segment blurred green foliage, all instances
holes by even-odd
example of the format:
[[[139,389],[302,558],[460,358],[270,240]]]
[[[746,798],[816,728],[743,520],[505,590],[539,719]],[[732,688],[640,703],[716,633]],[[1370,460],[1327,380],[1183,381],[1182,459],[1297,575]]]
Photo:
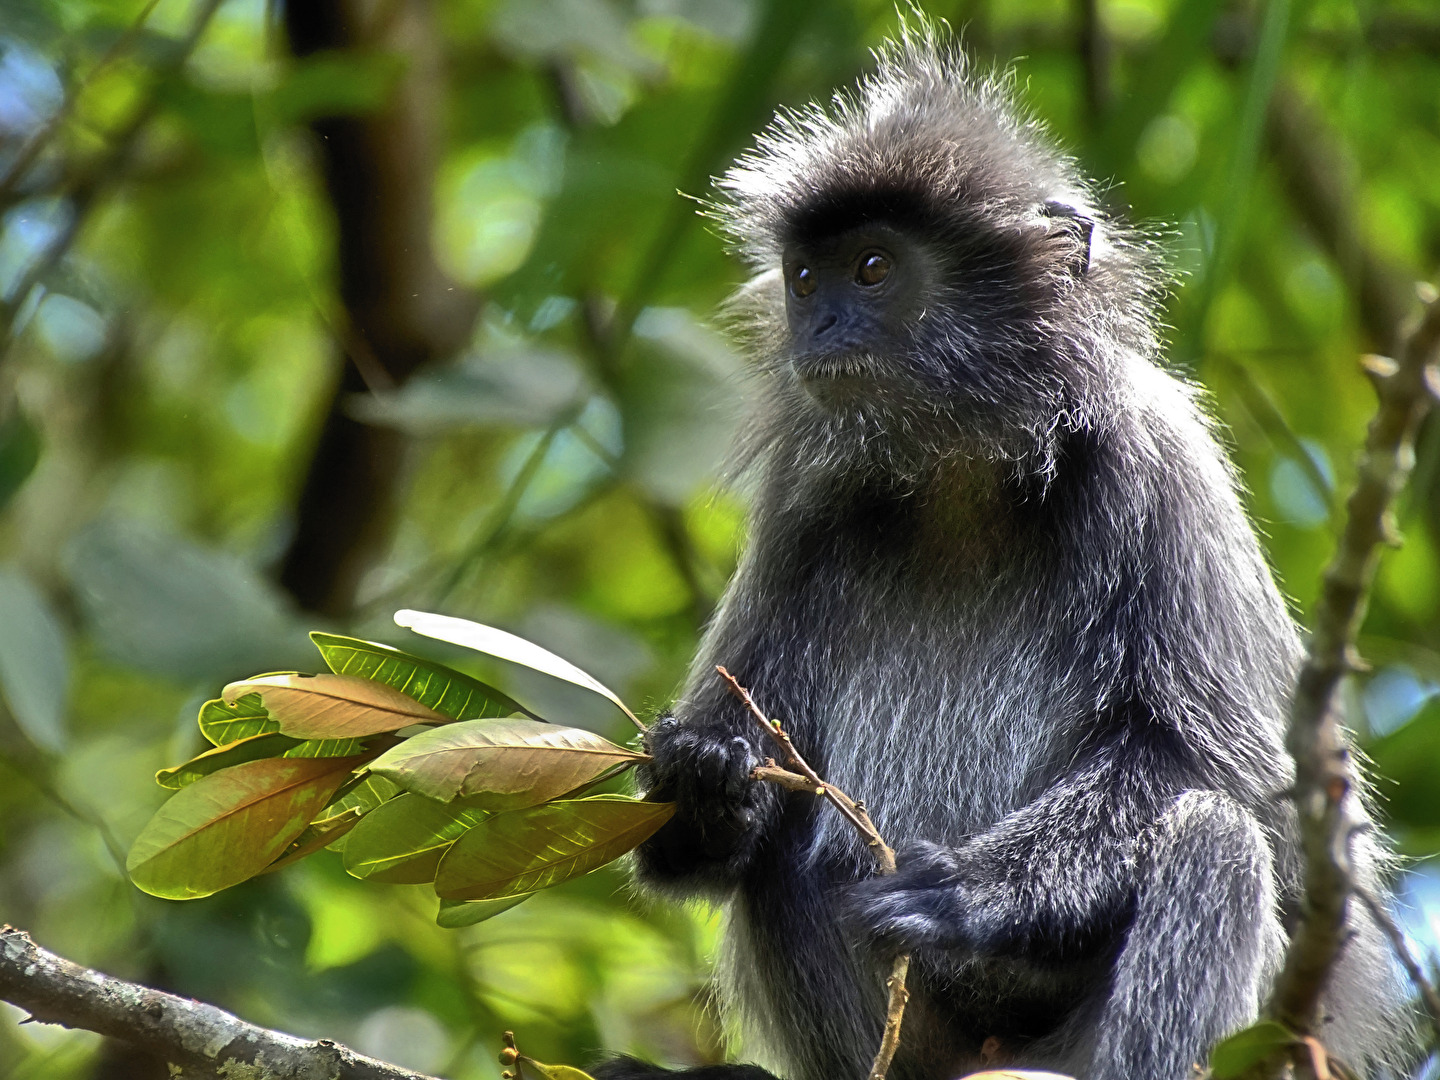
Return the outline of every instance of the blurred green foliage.
[[[383,1058],[459,1078],[495,1076],[500,1031],[518,1028],[527,1054],[581,1063],[603,1047],[695,1063],[722,1052],[705,991],[719,916],[634,896],[615,867],[570,883],[480,926],[442,931],[422,888],[356,882],[329,854],[193,904],[153,901],[124,882],[123,851],[164,796],[153,772],[202,748],[193,717],[218,684],[256,671],[315,666],[303,631],[320,626],[272,583],[339,362],[336,230],[308,120],[384,108],[406,72],[394,55],[327,53],[294,62],[264,0],[225,0],[188,59],[176,50],[194,14],[186,0],[161,0],[140,26],[142,0],[0,0],[0,177],[63,109],[32,163],[0,194],[0,500],[0,916],[68,957],[218,1003],[261,1023],[337,1038]],[[433,250],[456,287],[482,290],[485,303],[466,348],[396,389],[353,397],[348,414],[410,436],[401,510],[390,550],[363,578],[354,619],[327,628],[387,641],[471,671],[556,719],[627,739],[625,720],[595,697],[528,672],[489,667],[393,628],[393,608],[441,609],[510,627],[594,671],[632,702],[663,708],[743,543],[743,497],[715,483],[740,399],[743,364],[708,320],[742,273],[676,190],[697,196],[777,104],[801,105],[854,78],[898,20],[891,0],[436,0],[431,7],[443,62],[443,153],[434,180]],[[1137,218],[1158,223],[1180,281],[1168,312],[1174,357],[1212,392],[1273,564],[1301,619],[1313,600],[1373,397],[1355,358],[1378,348],[1440,256],[1440,11],[1424,0],[1234,4],[1209,0],[939,0],[920,6],[963,27],[978,62],[1013,67],[1022,99]],[[1407,544],[1386,559],[1361,647],[1376,668],[1354,686],[1352,718],[1376,765],[1382,812],[1403,853],[1424,858],[1440,851],[1440,439],[1433,419],[1401,522]],[[31,1025],[0,1003],[0,1076],[38,1080],[109,1074],[96,1037]],[[1422,861],[1403,881],[1412,933],[1433,942],[1440,890]],[[140,108],[147,119],[118,163],[104,156]],[[1087,6],[1099,45],[1084,47]]]

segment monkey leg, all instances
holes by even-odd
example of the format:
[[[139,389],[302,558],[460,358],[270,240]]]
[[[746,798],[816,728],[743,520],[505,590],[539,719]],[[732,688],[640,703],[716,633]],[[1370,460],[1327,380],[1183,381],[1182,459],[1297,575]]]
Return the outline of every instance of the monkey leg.
[[[1270,850],[1257,821],[1229,796],[1214,792],[1185,791],[1157,822],[1144,853],[1134,919],[1116,963],[1111,993],[1102,1011],[1089,1080],[1185,1080],[1219,1038],[1253,1020],[1285,942],[1276,911]]]

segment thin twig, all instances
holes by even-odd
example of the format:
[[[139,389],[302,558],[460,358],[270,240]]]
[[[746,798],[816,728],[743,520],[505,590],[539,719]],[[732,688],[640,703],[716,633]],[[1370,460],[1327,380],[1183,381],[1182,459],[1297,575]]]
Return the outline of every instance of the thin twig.
[[[838,789],[822,780],[795,748],[790,736],[777,721],[767,718],[754,702],[750,693],[721,665],[715,668],[729,688],[773,739],[779,742],[788,764],[793,770],[811,782],[816,793],[829,800],[855,827],[870,846],[883,873],[893,873],[895,869],[894,852],[881,837],[863,806]]]
[[[157,68],[155,86],[113,138],[108,149],[89,165],[65,193],[69,200],[69,218],[48,245],[34,257],[7,296],[0,296],[0,361],[5,358],[17,337],[15,324],[32,292],[69,251],[105,185],[112,183],[125,172],[140,135],[149,123],[160,103],[160,88],[167,79],[176,75],[197,46],[211,19],[223,0],[200,0],[196,14],[170,61]]]
[[[71,89],[48,120],[26,140],[0,179],[0,207],[6,204],[17,186],[46,145],[54,138],[72,113],[80,96],[109,65],[129,50],[142,31],[159,0],[149,0],[126,29],[99,58],[81,82]]]
[[[1326,981],[1346,939],[1348,898],[1354,887],[1349,846],[1358,824],[1350,815],[1352,778],[1348,751],[1339,721],[1338,693],[1343,679],[1361,666],[1355,644],[1382,547],[1396,540],[1389,508],[1413,467],[1415,435],[1440,386],[1433,364],[1440,349],[1440,303],[1431,302],[1413,331],[1406,336],[1399,360],[1367,356],[1365,366],[1376,386],[1379,405],[1368,431],[1356,486],[1348,501],[1346,521],[1335,555],[1324,576],[1306,660],[1300,672],[1292,705],[1287,746],[1297,767],[1294,793],[1305,865],[1303,912],[1266,1010],[1268,1015],[1302,1038],[1316,1033],[1319,1003]],[[1279,1076],[1290,1058],[1302,1074],[1309,1066],[1290,1049],[1271,1056],[1244,1075],[1252,1080]]]
[[[791,791],[804,791],[827,799],[857,830],[870,848],[882,875],[896,873],[895,853],[880,835],[864,806],[839,789],[823,781],[795,748],[789,735],[778,721],[768,718],[757,706],[748,690],[722,666],[717,666],[717,671],[729,688],[756,720],[780,745],[790,769],[777,768],[771,762],[756,768],[751,774],[754,779],[776,783]],[[895,958],[886,981],[887,993],[886,1017],[880,1046],[873,1060],[868,1080],[884,1080],[898,1047],[904,1010],[909,998],[906,982],[910,961],[908,952]]]
[[[168,994],[84,968],[39,947],[24,931],[0,925],[0,998],[26,1011],[34,1021],[82,1028],[128,1042],[175,1066],[184,1075],[211,1077],[263,1075],[268,1080],[308,1080],[321,1076],[337,1080],[433,1080],[427,1076],[373,1059],[328,1040],[307,1040],[250,1024],[212,1005]]]
[[[1390,914],[1371,891],[1361,886],[1356,886],[1353,891],[1360,898],[1390,942],[1395,954],[1420,994],[1422,1004],[1436,1033],[1440,1038],[1440,995],[1410,951],[1402,931]]]

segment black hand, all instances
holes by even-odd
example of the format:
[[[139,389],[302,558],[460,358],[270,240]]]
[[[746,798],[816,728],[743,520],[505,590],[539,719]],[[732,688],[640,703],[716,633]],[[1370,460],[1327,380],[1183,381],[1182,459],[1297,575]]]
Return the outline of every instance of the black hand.
[[[885,953],[893,954],[925,948],[953,949],[977,944],[961,864],[954,849],[921,842],[905,849],[899,857],[897,874],[870,878],[849,888],[845,893],[841,916],[852,935]]]
[[[724,860],[735,852],[755,823],[756,785],[749,774],[761,760],[750,742],[727,727],[682,724],[675,717],[664,717],[647,731],[646,742],[653,759],[642,770],[641,777],[650,799],[675,801],[677,805],[676,820],[659,837],[668,863]]]

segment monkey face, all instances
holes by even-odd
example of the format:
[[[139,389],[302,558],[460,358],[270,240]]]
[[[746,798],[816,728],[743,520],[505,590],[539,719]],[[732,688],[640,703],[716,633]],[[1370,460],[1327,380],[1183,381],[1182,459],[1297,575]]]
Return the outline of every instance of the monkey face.
[[[872,397],[901,389],[908,378],[898,345],[912,337],[913,327],[925,314],[924,296],[932,294],[937,275],[936,260],[912,235],[883,223],[869,223],[831,235],[787,245],[782,260],[792,368],[809,394],[822,404],[847,405],[860,395]]]

